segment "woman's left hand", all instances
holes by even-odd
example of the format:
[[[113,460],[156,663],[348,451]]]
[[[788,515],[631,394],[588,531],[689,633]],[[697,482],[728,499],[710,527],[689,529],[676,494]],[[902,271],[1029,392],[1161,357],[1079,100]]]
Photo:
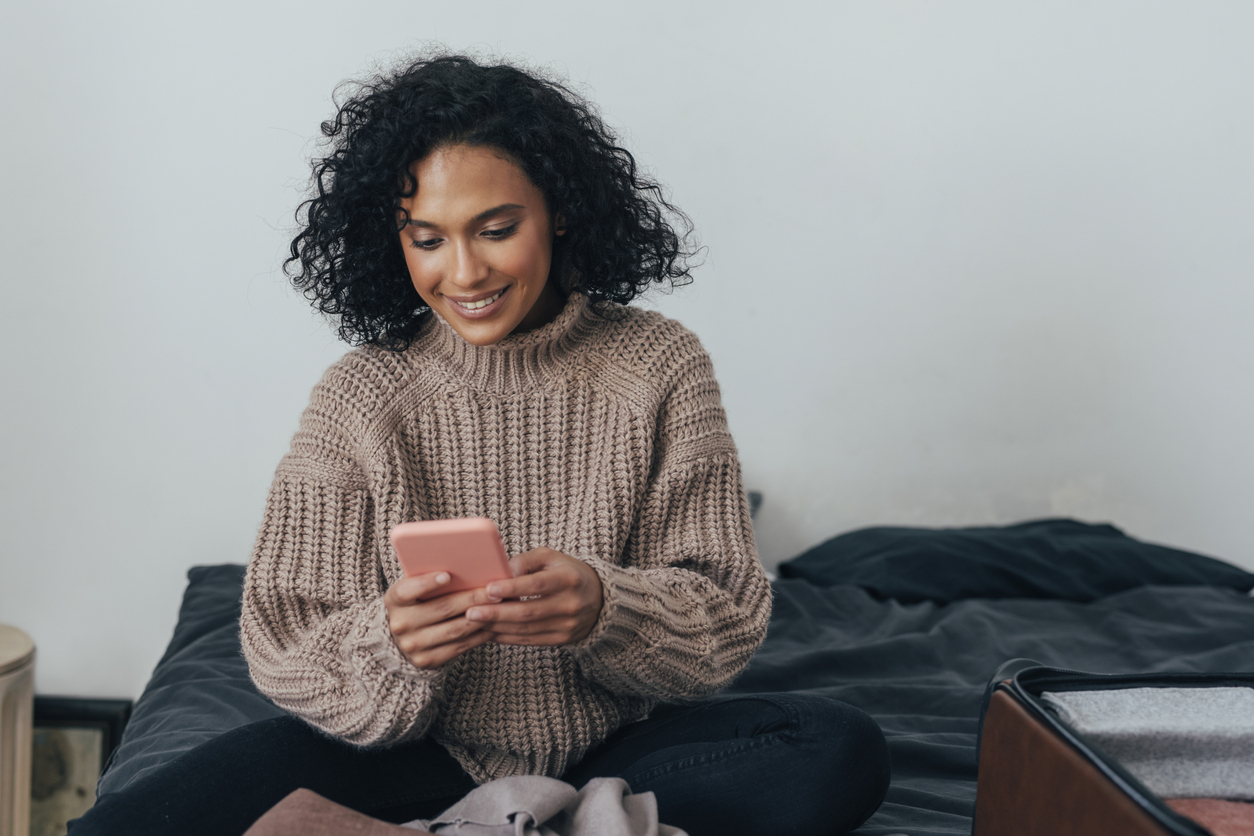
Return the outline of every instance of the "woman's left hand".
[[[549,548],[539,548],[518,555],[509,562],[515,578],[490,583],[485,589],[491,601],[500,602],[474,606],[465,612],[466,620],[483,622],[497,643],[517,645],[564,645],[578,642],[590,633],[600,614],[603,600],[600,579],[589,565],[573,557]]]

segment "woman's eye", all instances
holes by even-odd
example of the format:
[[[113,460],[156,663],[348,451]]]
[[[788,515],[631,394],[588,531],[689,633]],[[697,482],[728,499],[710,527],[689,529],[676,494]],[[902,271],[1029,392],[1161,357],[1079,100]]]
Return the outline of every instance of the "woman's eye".
[[[514,233],[518,228],[518,223],[515,223],[503,228],[488,229],[484,230],[482,234],[486,237],[493,239],[500,239],[508,237]]]
[[[411,246],[416,249],[425,250],[433,250],[443,239],[433,238],[431,239],[411,239]]]

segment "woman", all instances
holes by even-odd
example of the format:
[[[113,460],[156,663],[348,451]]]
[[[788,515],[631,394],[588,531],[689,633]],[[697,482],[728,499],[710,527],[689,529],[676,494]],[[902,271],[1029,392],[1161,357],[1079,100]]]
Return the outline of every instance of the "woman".
[[[658,797],[660,820],[691,832],[839,832],[858,826],[879,804],[887,783],[887,750],[875,723],[851,706],[801,694],[708,699],[742,670],[765,635],[772,597],[755,549],[739,468],[708,357],[693,334],[662,315],[624,306],[652,283],[687,279],[683,242],[666,219],[676,215],[588,106],[563,87],[519,70],[449,55],[420,61],[358,88],[323,128],[332,149],[315,167],[315,190],[292,248],[293,281],[357,348],[334,365],[318,384],[272,488],[245,584],[240,636],[257,688],[294,716],[239,729],[205,746],[234,761],[227,789],[252,818],[298,785],[392,822],[436,815],[480,782],[520,773],[561,777],[578,786],[593,776],[618,776]],[[446,572],[404,578],[388,540],[389,529],[403,521],[476,516],[497,521],[515,577],[472,591],[445,594]]]

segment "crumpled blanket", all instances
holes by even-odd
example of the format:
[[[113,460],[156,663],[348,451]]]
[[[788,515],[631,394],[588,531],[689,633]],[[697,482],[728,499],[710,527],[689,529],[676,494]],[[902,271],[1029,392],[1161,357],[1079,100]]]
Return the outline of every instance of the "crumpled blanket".
[[[651,792],[633,794],[628,784],[620,778],[593,778],[579,791],[566,782],[542,776],[515,776],[495,780],[478,787],[435,819],[409,822],[401,826],[430,832],[443,836],[687,836],[681,829],[659,823],[655,796]]]

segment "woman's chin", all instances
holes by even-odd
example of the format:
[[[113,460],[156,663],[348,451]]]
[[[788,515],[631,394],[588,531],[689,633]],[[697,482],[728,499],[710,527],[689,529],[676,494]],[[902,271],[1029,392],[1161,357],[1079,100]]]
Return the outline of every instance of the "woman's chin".
[[[489,346],[499,342],[515,330],[518,320],[509,316],[503,311],[489,318],[483,319],[469,319],[461,317],[454,313],[441,312],[441,316],[466,343],[481,347]]]
[[[466,309],[447,299],[440,299],[436,311],[466,342],[481,347],[495,344],[511,334],[522,333],[541,327],[554,319],[565,305],[565,298],[543,291],[537,299],[531,299],[524,289],[510,284],[498,300],[481,309]]]

